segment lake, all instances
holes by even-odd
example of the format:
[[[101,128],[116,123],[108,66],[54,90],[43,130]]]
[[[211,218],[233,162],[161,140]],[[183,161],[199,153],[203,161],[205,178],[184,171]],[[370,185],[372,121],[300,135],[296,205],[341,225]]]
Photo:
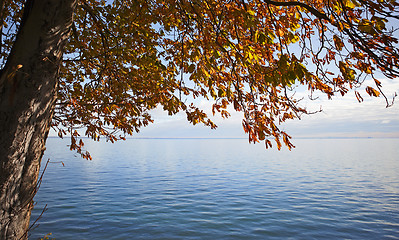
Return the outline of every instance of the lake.
[[[86,147],[94,157],[92,161],[83,160],[67,148],[68,140],[49,137],[43,163],[50,159],[41,187],[34,200],[36,204],[31,221],[37,219],[46,203],[48,209],[38,221],[38,226],[30,232],[30,239],[38,239],[51,232],[51,237],[62,240],[75,239],[372,239],[399,239],[399,139],[294,139],[296,147],[293,151],[266,150],[263,144],[250,144],[244,139],[132,139],[114,144],[102,142],[93,143],[87,140]]]

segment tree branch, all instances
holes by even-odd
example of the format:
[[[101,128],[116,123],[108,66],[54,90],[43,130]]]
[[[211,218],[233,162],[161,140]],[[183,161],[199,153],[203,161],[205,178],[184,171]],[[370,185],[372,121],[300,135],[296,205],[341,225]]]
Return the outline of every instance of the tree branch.
[[[270,0],[264,0],[265,3],[276,6],[297,6],[302,7],[309,11],[310,12],[315,16],[320,19],[323,19],[329,21],[327,22],[331,22],[331,19],[324,13],[323,13],[316,9],[304,3],[295,1],[291,1],[281,2]]]

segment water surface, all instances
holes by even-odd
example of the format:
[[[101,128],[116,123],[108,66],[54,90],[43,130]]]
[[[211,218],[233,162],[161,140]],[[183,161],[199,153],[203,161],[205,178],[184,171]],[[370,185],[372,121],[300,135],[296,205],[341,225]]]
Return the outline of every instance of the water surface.
[[[54,238],[63,240],[74,239],[399,239],[399,139],[310,139],[294,140],[297,148],[291,152],[287,151],[266,150],[262,144],[253,145],[242,139],[131,139],[116,144],[87,142],[86,147],[93,154],[94,161],[83,160],[67,148],[68,141],[50,137],[47,143],[47,150],[43,159],[51,161],[47,169],[39,192],[35,199],[37,205],[33,212],[32,221],[37,217],[46,203],[48,209],[39,221],[39,226],[31,232],[31,239],[37,239],[51,232]]]

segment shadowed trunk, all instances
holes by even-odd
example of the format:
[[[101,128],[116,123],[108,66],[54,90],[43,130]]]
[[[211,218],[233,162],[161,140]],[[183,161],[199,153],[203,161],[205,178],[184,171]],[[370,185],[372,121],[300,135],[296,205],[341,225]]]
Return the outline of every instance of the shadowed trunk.
[[[0,239],[26,239],[34,195],[36,191],[36,183],[38,178],[40,163],[45,147],[45,143],[50,126],[56,97],[57,80],[60,63],[62,59],[62,51],[68,36],[76,0],[26,0],[23,19],[15,42],[4,68],[0,73]]]

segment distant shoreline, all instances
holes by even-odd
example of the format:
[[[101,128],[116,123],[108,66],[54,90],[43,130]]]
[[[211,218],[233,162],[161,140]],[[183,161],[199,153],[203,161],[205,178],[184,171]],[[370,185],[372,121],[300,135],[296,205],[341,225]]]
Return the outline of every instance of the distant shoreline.
[[[199,139],[197,140],[204,139],[247,139],[249,138],[237,137],[126,137],[126,139],[166,139],[164,140],[171,139]],[[292,137],[293,140],[298,139],[399,139],[399,137]],[[48,136],[48,138],[60,138],[57,136]],[[78,138],[90,139],[89,137],[83,136]],[[65,136],[66,139],[69,136]],[[271,140],[274,138],[270,138]]]

